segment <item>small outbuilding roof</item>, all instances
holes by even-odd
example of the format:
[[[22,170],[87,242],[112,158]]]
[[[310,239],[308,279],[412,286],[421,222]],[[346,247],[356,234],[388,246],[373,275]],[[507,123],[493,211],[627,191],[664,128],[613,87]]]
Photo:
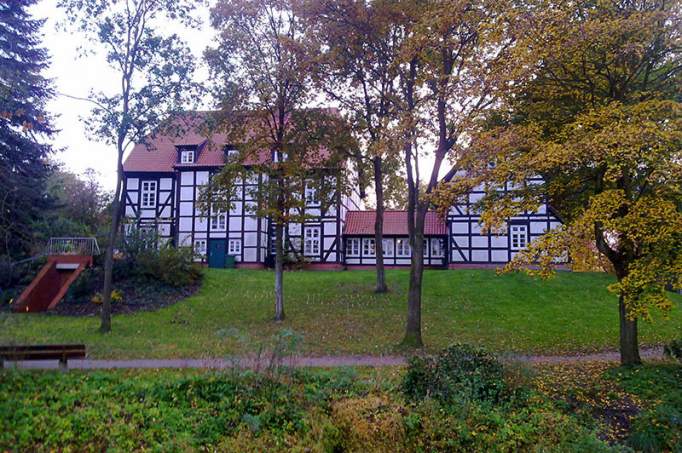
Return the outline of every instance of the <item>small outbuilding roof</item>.
[[[373,235],[376,215],[376,211],[348,211],[345,218],[344,235]],[[391,210],[384,212],[383,231],[383,235],[399,235],[408,236],[407,211],[401,211]],[[430,211],[426,215],[424,230],[425,235],[432,236],[447,235],[447,228],[444,221],[438,216],[436,212]]]

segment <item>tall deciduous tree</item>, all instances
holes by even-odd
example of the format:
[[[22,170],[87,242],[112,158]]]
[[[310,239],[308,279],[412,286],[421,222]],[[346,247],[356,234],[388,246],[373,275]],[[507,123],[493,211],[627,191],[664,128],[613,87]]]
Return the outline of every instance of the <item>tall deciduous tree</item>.
[[[367,2],[363,0],[332,1],[326,0],[314,0],[309,2],[306,10],[314,30],[313,34],[316,41],[315,50],[319,51],[319,58],[316,67],[316,78],[321,89],[346,112],[362,147],[358,160],[368,162],[372,170],[376,212],[374,229],[376,260],[376,293],[387,292],[384,268],[383,247],[383,216],[386,203],[385,185],[390,189],[405,182],[400,171],[400,150],[390,138],[390,124],[396,121],[395,97],[399,88],[397,66],[404,35],[396,23],[400,10],[397,3],[390,1]]]
[[[408,227],[412,252],[408,298],[408,312],[404,346],[422,346],[421,325],[421,300],[423,273],[424,225],[426,214],[433,202],[433,193],[439,182],[443,165],[450,163],[449,178],[457,177],[462,157],[471,133],[484,112],[493,106],[517,75],[509,64],[514,46],[514,23],[513,10],[506,2],[466,1],[435,1],[424,4],[417,2],[405,11],[412,22],[408,40],[403,50],[401,106],[404,113],[401,127],[404,132],[404,160],[407,174],[408,192]],[[428,148],[433,149],[433,164],[424,168],[422,156]],[[425,189],[420,191],[421,176],[424,176]],[[461,189],[465,184],[452,185]]]
[[[86,100],[94,105],[90,115],[84,120],[86,127],[93,137],[115,146],[117,157],[117,182],[113,197],[111,228],[105,254],[105,268],[100,331],[105,332],[111,331],[111,302],[113,255],[120,228],[123,167],[123,157],[128,148],[156,131],[163,121],[185,108],[195,92],[192,76],[195,65],[190,51],[176,34],[165,34],[160,31],[170,23],[196,25],[190,14],[196,2],[189,0],[60,0],[59,5],[65,10],[69,23],[87,38],[86,50],[93,52],[103,52],[111,70],[117,74],[121,84],[101,92],[92,92]]]
[[[306,215],[298,213],[306,201],[302,198],[303,181],[310,170],[325,165],[338,146],[333,141],[338,118],[326,110],[308,108],[314,99],[311,64],[304,20],[301,16],[300,4],[293,0],[222,0],[212,10],[212,23],[220,32],[219,47],[207,51],[207,58],[217,85],[220,109],[217,125],[239,148],[241,162],[258,162],[254,169],[267,176],[260,191],[259,205],[253,214],[269,218],[274,226],[275,264],[275,321],[284,320],[284,284],[285,232],[289,223],[303,221]],[[216,183],[229,188],[231,179],[229,165],[224,177],[216,177]],[[318,186],[322,178],[316,178]]]
[[[665,286],[682,282],[682,106],[679,102],[682,87],[681,66],[680,1],[555,3],[539,1],[527,17],[529,22],[519,39],[525,49],[531,49],[536,74],[527,83],[521,84],[492,121],[493,126],[474,141],[480,162],[495,161],[496,167],[483,172],[491,190],[483,202],[485,222],[498,226],[504,218],[524,209],[536,209],[546,193],[565,220],[564,227],[537,240],[508,266],[513,269],[532,263],[540,264],[542,275],[550,275],[557,258],[576,251],[576,245],[593,244],[612,265],[618,281],[609,288],[619,295],[621,363],[630,365],[640,363],[637,319],[649,319],[652,308],[669,309],[671,305]],[[505,194],[494,190],[504,180],[516,181],[516,189]],[[544,175],[546,185],[527,185],[522,182],[532,175]]]
[[[54,133],[44,106],[53,94],[52,83],[41,74],[49,64],[48,53],[41,46],[40,31],[44,21],[31,18],[28,8],[37,2],[31,0],[4,2],[0,10],[0,255],[19,257],[29,252],[31,245],[31,223],[50,205],[44,191],[46,179],[51,172],[48,157],[53,149],[43,141]]]

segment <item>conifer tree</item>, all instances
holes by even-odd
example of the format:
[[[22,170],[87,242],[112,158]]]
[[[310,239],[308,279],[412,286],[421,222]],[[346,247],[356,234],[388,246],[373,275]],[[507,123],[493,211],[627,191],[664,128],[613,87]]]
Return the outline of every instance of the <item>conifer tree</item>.
[[[32,18],[27,10],[36,0],[19,0],[0,4],[0,255],[18,257],[29,253],[31,244],[30,223],[50,204],[44,190],[46,179],[51,173],[47,158],[52,152],[51,146],[43,141],[54,134],[46,109],[46,104],[53,94],[51,82],[41,74],[49,64],[48,52],[41,46],[41,30],[44,20]]]

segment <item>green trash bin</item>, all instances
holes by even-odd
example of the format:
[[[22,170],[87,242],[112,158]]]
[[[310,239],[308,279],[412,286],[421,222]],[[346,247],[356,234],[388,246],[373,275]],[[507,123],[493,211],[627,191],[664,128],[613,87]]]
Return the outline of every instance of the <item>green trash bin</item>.
[[[225,268],[235,268],[236,260],[235,261],[235,256],[231,255],[227,255],[226,257],[225,264]]]

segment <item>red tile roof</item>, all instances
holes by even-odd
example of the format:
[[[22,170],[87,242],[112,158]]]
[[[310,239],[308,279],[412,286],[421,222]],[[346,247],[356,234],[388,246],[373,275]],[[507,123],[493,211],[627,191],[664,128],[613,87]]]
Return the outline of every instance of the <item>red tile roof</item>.
[[[168,134],[159,134],[147,138],[146,143],[136,144],[123,163],[124,171],[131,172],[173,172],[175,167],[181,168],[196,167],[213,167],[225,165],[224,145],[229,143],[225,133],[214,133],[209,136],[201,131],[202,119],[207,113],[201,112],[195,115],[188,116],[189,120],[181,118],[177,122],[178,130]],[[177,146],[197,146],[199,151],[195,162],[191,164],[184,164],[178,163]],[[264,164],[270,162],[271,154],[269,150],[262,150],[247,157],[244,164],[249,165]],[[330,152],[326,149],[320,149],[319,156],[312,156],[312,160],[321,160],[317,165],[324,167],[322,160],[330,158]]]
[[[374,235],[374,224],[376,215],[376,211],[348,211],[345,218],[344,235]],[[399,235],[408,236],[407,211],[385,211],[384,215],[383,230],[383,235]],[[445,223],[436,213],[431,211],[426,214],[424,230],[424,235],[447,235],[447,230]]]

